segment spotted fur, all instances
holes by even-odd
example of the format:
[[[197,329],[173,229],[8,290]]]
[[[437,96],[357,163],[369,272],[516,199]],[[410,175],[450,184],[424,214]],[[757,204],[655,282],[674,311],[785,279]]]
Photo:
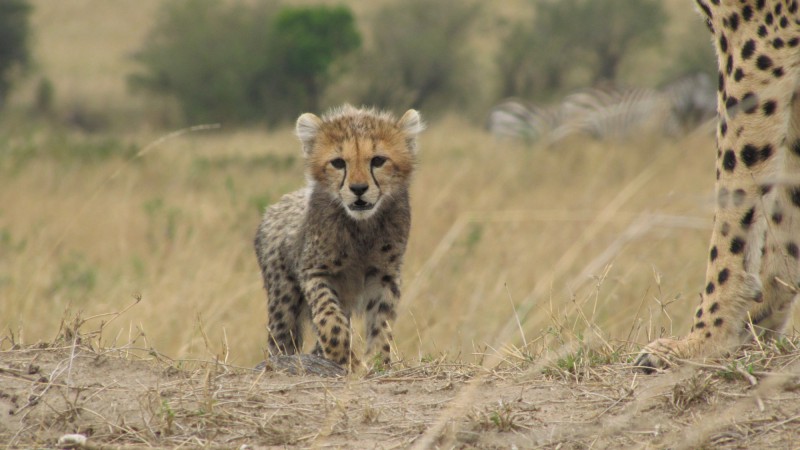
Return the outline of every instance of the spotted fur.
[[[697,0],[697,4],[712,34],[718,58],[719,73],[716,184],[716,211],[707,265],[706,280],[691,332],[683,340],[660,339],[646,346],[635,363],[646,370],[667,366],[670,359],[697,357],[727,351],[758,333],[772,338],[780,334],[788,321],[800,279],[798,247],[800,243],[800,101],[797,96],[800,79],[800,19],[797,0]]]
[[[303,349],[303,325],[310,321],[316,336],[313,352],[339,364],[352,368],[358,359],[352,355],[350,320],[353,313],[364,313],[366,320],[366,351],[369,358],[377,354],[384,363],[390,363],[391,325],[396,315],[396,305],[400,297],[400,273],[410,225],[409,184],[415,161],[417,136],[423,128],[419,113],[410,109],[399,121],[387,113],[346,105],[320,118],[310,113],[304,114],[297,120],[296,133],[301,142],[306,163],[307,187],[285,196],[276,204],[268,208],[256,234],[255,248],[268,298],[268,347],[272,355],[297,353]]]

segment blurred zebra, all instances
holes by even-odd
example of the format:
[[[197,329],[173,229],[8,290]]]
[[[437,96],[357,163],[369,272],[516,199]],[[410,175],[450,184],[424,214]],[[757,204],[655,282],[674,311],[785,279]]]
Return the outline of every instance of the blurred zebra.
[[[593,88],[583,90],[569,95],[559,104],[545,108],[530,105],[518,100],[507,100],[493,108],[489,113],[488,128],[492,134],[552,144],[574,135],[587,135],[599,140],[622,139],[638,134],[649,132],[675,137],[714,117],[716,106],[716,94],[709,77],[703,73],[679,79],[658,90],[643,88],[636,88],[620,90]]]
[[[716,117],[717,101],[717,93],[711,77],[704,73],[698,73],[680,78],[664,86],[661,90],[669,99],[673,113],[676,117],[684,131],[688,131]]]
[[[569,96],[563,101],[560,107],[568,119],[550,133],[549,143],[554,143],[573,135],[582,134],[601,140],[620,140],[642,132],[656,132],[671,136],[677,133],[678,125],[673,116],[668,98],[657,90],[643,88],[614,91],[600,89],[588,89]]]
[[[541,108],[518,99],[509,98],[491,109],[487,121],[487,128],[494,136],[517,138],[530,142],[535,142],[544,138],[555,128],[559,126],[562,120],[560,109]]]

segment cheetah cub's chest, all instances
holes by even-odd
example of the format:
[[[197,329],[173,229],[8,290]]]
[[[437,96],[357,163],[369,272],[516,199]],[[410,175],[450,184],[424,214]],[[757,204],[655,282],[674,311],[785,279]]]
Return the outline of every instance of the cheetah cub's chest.
[[[416,155],[416,137],[423,128],[418,112],[411,110],[398,120],[386,113],[347,105],[320,118],[311,114],[304,114],[298,119],[296,131],[302,143],[306,164],[307,188],[285,196],[280,202],[268,208],[255,238],[255,247],[268,297],[269,327],[269,350],[272,355],[297,353],[303,349],[303,327],[310,321],[316,338],[313,352],[339,364],[351,367],[358,360],[352,355],[350,321],[353,312],[365,315],[366,358],[385,364],[390,362],[391,325],[396,317],[395,307],[400,297],[400,272],[410,226],[408,189]]]

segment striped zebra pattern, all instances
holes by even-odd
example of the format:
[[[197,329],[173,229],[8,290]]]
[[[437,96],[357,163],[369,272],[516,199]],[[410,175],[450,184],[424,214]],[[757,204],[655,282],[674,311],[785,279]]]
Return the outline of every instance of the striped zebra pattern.
[[[590,88],[571,94],[558,104],[547,107],[539,107],[517,99],[507,99],[493,108],[489,113],[487,126],[490,132],[499,137],[510,137],[532,142],[542,142],[546,144],[553,144],[574,135],[584,135],[600,140],[622,140],[641,133],[657,133],[671,137],[676,137],[714,117],[716,110],[716,93],[709,77],[704,74],[697,74],[679,79],[661,89],[635,88],[618,90],[597,88]]]

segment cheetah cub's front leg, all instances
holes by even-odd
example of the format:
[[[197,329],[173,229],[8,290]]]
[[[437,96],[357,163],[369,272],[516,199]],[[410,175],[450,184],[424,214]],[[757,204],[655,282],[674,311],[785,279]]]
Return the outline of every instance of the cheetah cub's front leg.
[[[706,274],[706,282],[699,307],[695,310],[692,330],[684,340],[660,339],[646,346],[635,363],[646,371],[667,366],[671,360],[717,354],[731,349],[756,335],[771,337],[779,335],[787,323],[800,283],[800,137],[800,9],[796,0],[697,0],[697,4],[713,34],[719,69],[716,192],[717,203]]]
[[[395,307],[400,298],[400,286],[399,265],[395,260],[399,258],[397,254],[388,257],[394,261],[388,264],[389,270],[383,273],[375,267],[368,269],[366,279],[367,287],[364,298],[367,302],[364,306],[367,342],[365,354],[370,363],[388,364],[391,359],[391,349],[390,344],[392,340],[391,325],[396,317]],[[382,246],[382,253],[387,255],[392,251],[402,250],[387,243]],[[404,241],[399,245],[404,246]]]
[[[351,352],[350,320],[346,311],[342,306],[338,293],[332,286],[332,282],[324,277],[317,276],[308,278],[303,285],[303,290],[309,302],[313,326],[318,340],[314,352],[323,356],[327,359],[349,368],[358,365],[358,360]]]
[[[276,204],[268,208],[255,239],[256,251],[268,296],[270,354],[292,354],[302,349],[302,323],[310,321],[316,336],[313,353],[352,369],[358,362],[351,349],[350,317],[361,312],[366,316],[367,358],[378,356],[382,363],[390,363],[391,325],[396,316],[395,308],[400,296],[400,274],[410,226],[409,186],[416,159],[417,137],[424,127],[417,111],[409,110],[398,120],[388,113],[346,105],[321,117],[304,113],[297,121],[296,132],[301,141],[306,164],[307,187],[284,197]]]

